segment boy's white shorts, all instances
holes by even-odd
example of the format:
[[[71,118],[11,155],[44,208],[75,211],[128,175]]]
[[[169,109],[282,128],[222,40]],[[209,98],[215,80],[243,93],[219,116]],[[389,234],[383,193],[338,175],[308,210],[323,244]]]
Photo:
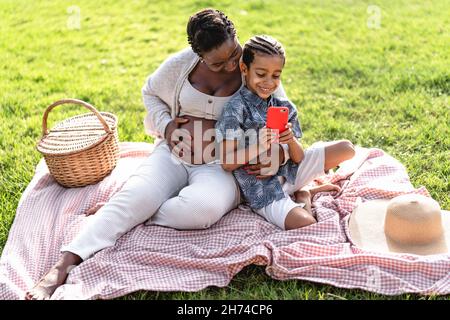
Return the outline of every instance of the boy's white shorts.
[[[319,142],[314,144],[304,151],[304,158],[300,164],[298,169],[295,184],[291,184],[286,182],[283,183],[283,190],[285,194],[285,198],[273,202],[265,207],[254,211],[272,223],[284,230],[285,228],[285,221],[288,214],[294,207],[304,207],[305,203],[297,203],[291,199],[290,195],[303,187],[315,179],[325,174],[324,170],[325,160],[325,146]]]

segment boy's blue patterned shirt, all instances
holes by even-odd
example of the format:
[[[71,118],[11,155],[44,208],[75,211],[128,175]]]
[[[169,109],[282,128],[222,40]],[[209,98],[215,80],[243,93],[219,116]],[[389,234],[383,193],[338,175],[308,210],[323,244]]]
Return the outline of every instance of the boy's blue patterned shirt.
[[[266,125],[267,110],[269,106],[284,106],[289,108],[289,122],[292,123],[292,130],[296,138],[302,138],[302,132],[297,115],[297,111],[295,105],[287,99],[272,96],[266,101],[250,91],[247,87],[243,86],[237,94],[233,96],[225,106],[222,114],[219,118],[216,124],[216,138],[219,143],[222,139],[231,140],[238,140],[239,148],[247,147],[251,144],[257,143],[257,138],[255,134],[248,134],[249,131],[255,133]],[[299,165],[290,160],[286,164],[280,167],[276,175],[266,179],[256,179],[256,176],[248,174],[242,167],[233,172],[245,199],[253,209],[259,209],[268,205],[274,201],[279,200],[285,197],[280,183],[278,177],[282,176],[286,178],[287,182],[294,184]]]

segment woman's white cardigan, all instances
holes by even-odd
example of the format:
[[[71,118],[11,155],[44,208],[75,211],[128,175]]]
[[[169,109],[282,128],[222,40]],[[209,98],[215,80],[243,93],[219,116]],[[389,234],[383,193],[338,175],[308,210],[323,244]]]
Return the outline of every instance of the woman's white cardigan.
[[[184,81],[200,59],[198,55],[193,52],[191,48],[187,48],[179,52],[168,57],[147,79],[142,89],[143,101],[147,110],[147,114],[144,120],[144,126],[147,134],[163,138],[166,126],[179,112],[180,107],[178,102],[180,91]]]
[[[200,57],[189,47],[168,57],[147,79],[142,89],[143,101],[147,110],[147,114],[144,120],[145,133],[164,139],[165,130],[168,123],[178,115],[180,110],[179,99],[180,92],[184,82],[188,77],[190,73],[200,60]],[[276,96],[287,97],[281,85],[275,93]]]

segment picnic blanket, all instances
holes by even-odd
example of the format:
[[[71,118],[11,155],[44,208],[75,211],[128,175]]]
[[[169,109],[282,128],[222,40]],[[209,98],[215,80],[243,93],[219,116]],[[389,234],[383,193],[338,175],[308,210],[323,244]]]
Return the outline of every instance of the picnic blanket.
[[[51,299],[110,299],[140,290],[165,291],[198,291],[210,286],[226,287],[235,275],[246,266],[252,264],[266,266],[267,275],[280,280],[293,279],[306,280],[346,288],[357,288],[388,295],[405,293],[436,294],[450,294],[450,255],[419,256],[404,254],[389,254],[363,251],[352,244],[348,234],[348,216],[360,201],[382,198],[389,198],[406,193],[417,193],[429,195],[425,188],[414,188],[403,165],[380,149],[358,148],[356,156],[343,164],[336,172],[320,178],[319,183],[330,182],[339,184],[342,188],[341,194],[318,193],[313,200],[319,222],[302,229],[283,231],[243,206],[231,211],[209,229],[182,231],[164,227],[140,224],[118,240],[115,246],[104,249],[72,270],[65,284],[56,290]],[[69,243],[87,220],[84,212],[99,202],[105,202],[118,191],[133,171],[153,149],[153,145],[145,143],[121,143],[120,159],[114,171],[100,183],[82,188],[67,189],[59,186],[49,174],[44,160],[38,164],[35,175],[20,199],[15,218],[0,260],[0,299],[23,299],[25,292],[35,284],[59,258],[61,246]]]

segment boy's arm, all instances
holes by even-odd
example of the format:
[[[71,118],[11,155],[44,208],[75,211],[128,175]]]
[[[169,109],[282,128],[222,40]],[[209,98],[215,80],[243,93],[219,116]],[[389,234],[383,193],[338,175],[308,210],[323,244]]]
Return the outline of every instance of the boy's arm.
[[[294,162],[299,163],[303,160],[304,156],[304,152],[301,144],[296,137],[293,130],[292,129],[292,123],[288,123],[287,127],[289,128],[280,134],[279,141],[280,144],[287,144],[289,152],[290,159]]]
[[[294,163],[299,163],[303,160],[304,156],[304,152],[301,144],[299,141],[303,134],[301,128],[296,106],[290,101],[288,100],[283,103],[288,106],[290,110],[289,115],[289,122],[287,126],[287,130],[280,134],[280,144],[287,144],[290,158]]]
[[[273,143],[275,139],[275,133],[268,129],[262,129],[260,132],[261,135],[257,144],[252,144],[245,148],[238,149],[238,140],[222,140],[220,143],[221,157],[222,155],[221,164],[223,169],[230,172],[239,168],[242,166],[252,162],[260,155],[268,151],[270,148],[271,143]]]
[[[280,145],[282,152],[279,157],[281,165],[285,165],[290,158],[289,152],[289,148],[287,144],[280,144]]]
[[[293,162],[298,164],[299,163],[303,160],[304,156],[304,151],[299,141],[294,137],[291,143],[288,143],[289,148],[289,152],[290,158]]]
[[[220,144],[220,148],[222,157],[221,161],[221,165],[224,170],[230,172],[235,170],[248,163],[252,160],[258,156],[257,145],[251,145],[246,148],[238,150],[238,141],[234,140],[223,140]]]

